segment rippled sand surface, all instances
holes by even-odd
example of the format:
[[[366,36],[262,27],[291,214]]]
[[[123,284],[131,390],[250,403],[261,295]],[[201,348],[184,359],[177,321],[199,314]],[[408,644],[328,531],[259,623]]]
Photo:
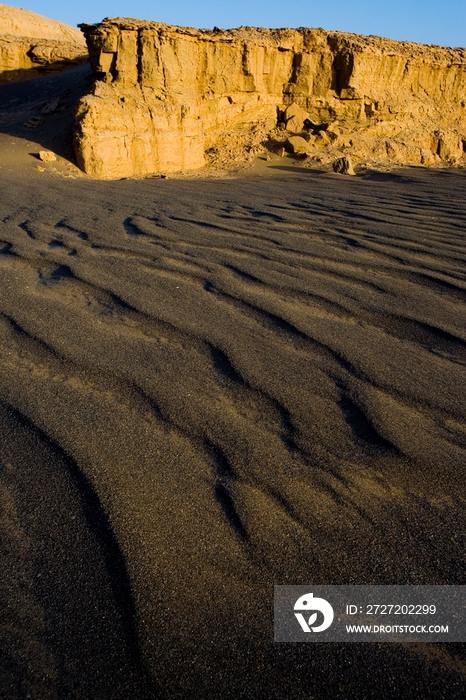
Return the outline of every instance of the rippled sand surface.
[[[465,689],[464,651],[457,645],[280,645],[273,642],[273,584],[459,584],[465,581],[466,347],[465,172],[408,169],[392,173],[369,173],[353,178],[282,167],[277,177],[222,180],[154,180],[99,182],[0,172],[0,488],[3,573],[0,582],[5,617],[0,685],[3,698],[461,698]]]

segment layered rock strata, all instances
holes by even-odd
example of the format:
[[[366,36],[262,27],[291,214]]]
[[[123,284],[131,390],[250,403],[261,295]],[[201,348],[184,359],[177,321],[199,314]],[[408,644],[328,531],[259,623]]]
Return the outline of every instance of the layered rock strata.
[[[326,153],[328,158],[345,155],[407,163],[456,163],[462,160],[466,146],[466,51],[314,29],[269,29],[251,28],[202,30],[170,26],[159,23],[117,18],[94,25],[79,25],[85,35],[96,80],[92,92],[80,101],[76,114],[75,151],[79,166],[91,175],[105,179],[200,168],[206,163],[206,154],[221,153],[227,144],[244,146],[255,153],[258,147],[292,150],[289,145],[297,135],[306,143],[305,154]]]
[[[0,3],[0,84],[37,76],[43,73],[73,65],[87,58],[87,49],[84,37],[79,30],[64,24],[46,18],[29,11],[6,5]]]

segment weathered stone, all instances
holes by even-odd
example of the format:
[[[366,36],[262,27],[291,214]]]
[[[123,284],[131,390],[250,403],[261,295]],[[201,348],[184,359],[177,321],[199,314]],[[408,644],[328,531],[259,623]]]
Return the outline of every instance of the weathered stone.
[[[329,129],[325,132],[331,142],[333,142],[337,141],[340,135],[340,131],[337,127],[334,129]]]
[[[392,162],[403,164],[414,164],[412,165],[422,164],[422,161],[426,162],[427,158],[422,156],[422,149],[415,143],[400,136],[398,139],[389,139],[386,143],[386,148],[387,154]]]
[[[315,131],[318,127],[318,124],[307,118],[306,118],[303,125],[305,130]]]
[[[278,149],[277,154],[280,158],[281,157],[285,156],[286,152],[285,148],[283,147],[282,147]]]
[[[49,115],[55,113],[58,109],[58,108],[60,101],[60,97],[57,97],[52,100],[44,105],[40,111],[42,115]]]
[[[332,165],[334,172],[343,174],[348,175],[356,175],[352,163],[351,158],[345,156],[336,160]]]
[[[442,160],[448,162],[457,162],[463,155],[463,143],[461,138],[456,134],[448,133],[444,133],[440,135],[437,152]]]
[[[41,161],[48,162],[52,162],[57,160],[56,156],[53,152],[49,151],[39,151],[39,158]]]
[[[284,113],[284,121],[287,122],[290,118],[294,117],[298,117],[300,119],[304,120],[308,118],[308,112],[299,105],[294,102],[287,107]]]
[[[301,107],[295,103],[294,103],[285,109],[284,117],[286,124],[286,129],[291,132],[299,133],[299,132],[303,131],[305,121],[309,118],[308,112]]]
[[[365,100],[364,106],[364,110],[367,117],[370,118],[375,116],[377,112],[377,103],[371,102],[366,102]]]
[[[23,124],[24,127],[32,129],[38,128],[41,124],[43,124],[44,120],[42,117],[34,116],[33,116]]]
[[[320,124],[318,124],[316,125],[314,129],[314,130],[316,133],[325,132],[327,131],[330,125],[328,122],[324,122]]]
[[[87,58],[87,50],[84,38],[78,30],[62,23],[51,20],[29,11],[6,5],[0,3],[0,83],[4,83],[32,77],[40,73],[60,67],[67,67],[75,64]]]
[[[356,87],[347,86],[349,87],[342,88],[340,91],[340,99],[345,100],[354,100],[361,99],[361,96],[358,91]]]
[[[428,149],[422,148],[420,152],[421,158],[421,164],[424,165],[429,166],[434,164],[439,160],[438,156],[434,155],[432,151]]]
[[[216,153],[217,163],[228,162],[232,134],[236,134],[238,143],[244,143],[246,157],[250,158],[253,131],[258,127],[266,133],[278,127],[299,133],[302,129],[320,133],[313,145],[328,150],[332,159],[336,141],[347,144],[348,154],[358,158],[377,152],[386,161],[426,162],[430,159],[420,149],[431,148],[435,160],[437,151],[446,162],[456,162],[463,157],[462,147],[453,147],[448,139],[455,139],[458,145],[466,135],[466,51],[305,28],[272,30],[248,28],[208,31],[129,19],[108,19],[97,25],[80,25],[87,39],[96,82],[91,93],[80,100],[76,115],[74,144],[78,165],[93,177],[113,178],[199,168],[206,163],[206,153]],[[302,152],[308,151],[312,143],[301,144]],[[286,149],[295,152],[291,136]],[[428,136],[433,146],[423,141]]]
[[[309,149],[309,142],[303,138],[299,136],[292,136],[287,139],[285,146],[286,150],[294,154],[299,154],[306,153]]]
[[[330,144],[331,140],[329,136],[326,132],[327,131],[320,131],[316,134],[314,143],[316,147],[320,147],[321,148],[326,146]]]
[[[299,133],[303,131],[304,127],[304,120],[296,116],[289,118],[286,123],[286,127],[287,131],[294,133]]]
[[[43,16],[21,8],[0,3],[0,34],[18,37],[28,37],[38,39],[78,44],[82,47],[86,45],[79,30],[66,24],[53,20],[47,18]]]

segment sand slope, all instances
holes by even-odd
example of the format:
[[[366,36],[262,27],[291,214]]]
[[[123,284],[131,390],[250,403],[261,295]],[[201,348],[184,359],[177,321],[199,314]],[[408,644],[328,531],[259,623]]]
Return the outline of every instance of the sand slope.
[[[458,645],[274,645],[272,638],[273,585],[284,583],[344,583],[451,584],[464,582],[465,363],[464,172],[415,169],[350,178],[288,166],[267,179],[97,181],[64,179],[47,172],[0,170],[0,386],[2,530],[8,541],[3,552],[2,590],[8,614],[2,644],[10,653],[1,670],[2,697],[76,697],[461,698],[465,687],[464,657]]]

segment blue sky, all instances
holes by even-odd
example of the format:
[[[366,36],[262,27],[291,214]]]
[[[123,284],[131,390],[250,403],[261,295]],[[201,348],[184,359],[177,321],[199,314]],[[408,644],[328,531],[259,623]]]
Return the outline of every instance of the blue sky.
[[[62,0],[22,0],[18,2],[9,3],[75,26],[81,22],[97,22],[108,16],[133,17],[202,28],[222,27],[229,28],[245,25],[271,27],[321,27],[325,29],[353,32],[366,35],[373,34],[399,40],[406,40],[448,46],[466,46],[466,0],[390,0],[381,3],[376,0],[236,0],[226,3],[219,0],[175,0],[171,2],[157,2],[146,0],[79,0],[75,3]]]

